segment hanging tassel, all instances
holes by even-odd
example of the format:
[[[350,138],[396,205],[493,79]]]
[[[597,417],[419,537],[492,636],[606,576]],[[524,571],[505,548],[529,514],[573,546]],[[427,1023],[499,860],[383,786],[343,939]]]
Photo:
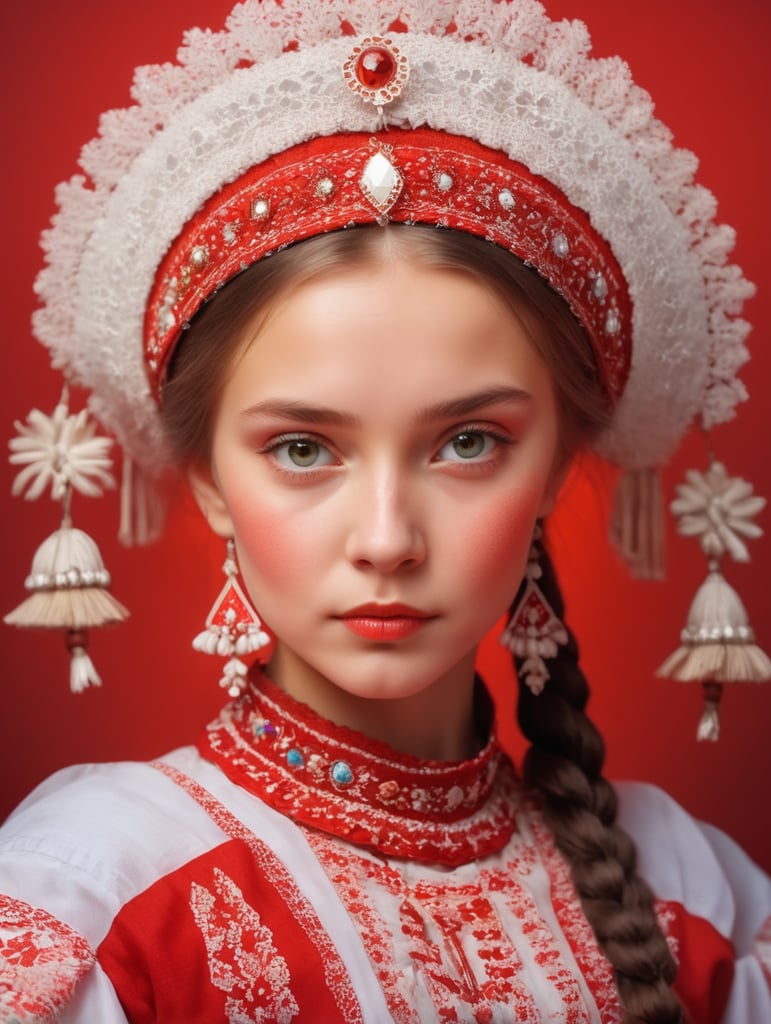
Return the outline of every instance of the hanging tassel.
[[[231,697],[238,697],[245,689],[248,667],[240,657],[257,651],[270,644],[270,636],[263,630],[261,621],[241,587],[237,578],[238,569],[235,558],[235,547],[232,539],[228,539],[226,560],[222,567],[227,579],[206,620],[206,628],[193,639],[193,648],[201,652],[228,658],[219,683]]]
[[[661,579],[664,575],[664,551],[663,504],[660,477],[656,468],[626,470],[622,473],[616,487],[610,531],[611,542],[635,578],[648,579]]]
[[[90,685],[101,686],[102,681],[95,669],[93,663],[86,650],[88,638],[86,630],[69,630],[66,639],[66,644],[71,656],[70,671],[70,688],[73,693],[80,693]]]
[[[724,683],[768,681],[771,677],[771,661],[757,644],[744,605],[735,590],[728,584],[719,568],[719,558],[728,553],[737,561],[749,561],[749,553],[742,537],[758,537],[762,531],[750,520],[765,506],[765,499],[753,495],[751,484],[737,478],[729,478],[723,465],[714,461],[706,473],[688,471],[685,484],[677,488],[678,497],[670,506],[678,519],[678,531],[684,535],[697,536],[709,562],[710,573],[696,594],[689,611],[687,624],[681,635],[681,645],[658,670],[657,675],[685,682],[699,681],[703,684],[704,708],[697,732],[697,739],[716,741],[719,735],[718,709]]]
[[[500,643],[507,648],[517,657],[524,660],[519,670],[525,683],[534,695],[540,694],[550,676],[545,660],[553,658],[558,654],[558,647],[568,642],[567,631],[536,582],[542,574],[535,542],[530,551],[525,573],[526,584],[521,598],[500,638]],[[541,530],[537,526],[534,541],[540,540]]]
[[[165,504],[156,484],[144,474],[129,456],[124,453],[121,478],[119,540],[124,546],[147,545],[158,539],[162,532],[165,516]]]
[[[113,486],[108,453],[112,441],[95,435],[95,427],[84,410],[76,414],[69,414],[67,387],[51,417],[32,409],[25,424],[16,423],[17,436],[10,441],[12,463],[23,466],[13,482],[13,493],[34,501],[50,488],[51,497],[62,504],[62,522],[60,527],[40,545],[33,558],[31,571],[24,584],[29,596],[3,619],[8,624],[25,628],[64,628],[71,656],[70,685],[73,692],[81,692],[90,685],[101,685],[101,680],[86,652],[87,629],[123,621],[129,613],[108,591],[110,578],[96,543],[83,531],[73,527],[70,512],[73,490],[88,496],[101,496],[103,488]]]
[[[63,526],[42,543],[33,559],[31,571],[24,584],[30,596],[4,618],[6,624],[27,628],[65,628],[67,632],[67,646],[71,653],[70,686],[73,693],[79,693],[89,685],[101,685],[101,681],[86,651],[87,638],[86,629],[121,622],[128,616],[128,612],[106,589],[110,583],[110,574],[105,568],[97,545],[86,533],[70,526]]]
[[[705,740],[714,742],[718,740],[720,731],[719,722],[719,704],[722,696],[723,688],[720,683],[702,683],[704,705],[701,718],[697,730],[697,740],[701,741]]]

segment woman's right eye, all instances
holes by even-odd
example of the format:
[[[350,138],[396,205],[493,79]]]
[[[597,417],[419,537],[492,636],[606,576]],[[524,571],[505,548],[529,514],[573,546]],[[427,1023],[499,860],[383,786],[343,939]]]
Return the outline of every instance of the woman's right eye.
[[[311,437],[303,436],[277,438],[264,450],[273,457],[282,469],[293,472],[316,469],[335,464],[337,460],[327,447],[319,441]]]

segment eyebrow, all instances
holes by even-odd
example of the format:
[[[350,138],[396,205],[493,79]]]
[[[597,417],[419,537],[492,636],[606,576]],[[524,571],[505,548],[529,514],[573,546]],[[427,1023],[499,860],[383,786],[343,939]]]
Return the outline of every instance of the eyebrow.
[[[491,405],[504,404],[523,404],[533,397],[525,390],[513,387],[499,386],[482,389],[473,393],[446,400],[420,410],[416,418],[418,422],[428,422],[464,416]],[[241,415],[247,418],[262,416],[273,416],[307,423],[324,424],[345,427],[354,427],[359,425],[359,419],[352,414],[323,406],[310,405],[289,399],[276,399],[256,403],[245,410]]]
[[[533,397],[526,391],[522,389],[504,386],[497,386],[484,389],[467,395],[441,402],[422,410],[418,415],[419,421],[423,422],[440,419],[447,419],[467,415],[487,406],[501,404],[522,404]]]

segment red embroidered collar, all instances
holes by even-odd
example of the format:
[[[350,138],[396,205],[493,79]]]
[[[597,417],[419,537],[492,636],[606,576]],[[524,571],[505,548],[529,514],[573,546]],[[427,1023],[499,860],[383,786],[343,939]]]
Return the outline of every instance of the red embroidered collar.
[[[499,851],[512,835],[521,790],[512,766],[493,736],[476,758],[461,762],[427,761],[394,752],[390,747],[323,719],[305,705],[297,703],[262,675],[255,677],[244,695],[226,706],[198,742],[201,754],[218,765],[232,780],[293,820],[392,856],[453,866]]]

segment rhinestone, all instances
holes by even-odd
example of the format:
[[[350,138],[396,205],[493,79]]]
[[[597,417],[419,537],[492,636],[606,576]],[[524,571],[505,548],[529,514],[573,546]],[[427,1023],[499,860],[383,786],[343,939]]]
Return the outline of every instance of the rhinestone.
[[[608,334],[617,334],[621,328],[620,320],[617,313],[612,309],[608,314],[605,323],[605,332]]]
[[[333,763],[331,770],[331,776],[334,783],[340,786],[347,786],[351,784],[354,778],[352,768],[346,761],[340,760]]]
[[[438,188],[442,192],[448,192],[454,186],[454,179],[448,172],[439,172],[435,178],[435,182]]]
[[[191,251],[190,256],[190,263],[194,268],[199,270],[204,268],[208,263],[209,259],[209,255],[207,247],[203,245],[199,245],[194,247]]]
[[[301,752],[295,748],[293,748],[288,751],[286,756],[287,764],[292,768],[300,768],[304,766],[304,758]]]
[[[402,190],[403,181],[400,173],[382,152],[376,152],[367,162],[360,180],[360,186],[366,197],[380,212],[386,212],[393,206]]]
[[[335,189],[334,181],[330,177],[325,177],[318,182],[315,188],[315,194],[320,198],[327,198],[332,195]]]
[[[559,233],[552,238],[551,246],[552,250],[558,257],[562,258],[568,255],[570,247],[567,237],[563,233]]]
[[[270,201],[265,197],[257,197],[252,201],[250,211],[252,219],[257,220],[266,220],[270,213]]]
[[[355,71],[358,81],[366,88],[374,90],[380,90],[388,86],[393,80],[396,74],[397,66],[394,54],[386,47],[373,45],[364,49],[356,61]]]
[[[593,281],[592,288],[593,293],[596,298],[602,300],[607,297],[608,289],[607,282],[602,274],[598,274]]]
[[[169,331],[175,328],[177,322],[174,313],[170,310],[164,310],[159,318],[159,322],[161,329],[164,333]]]
[[[508,189],[503,189],[498,195],[498,201],[503,209],[509,211],[515,207],[516,203],[513,193]]]
[[[279,734],[277,729],[269,720],[260,720],[255,727],[255,732],[258,738],[267,737],[274,738]]]

